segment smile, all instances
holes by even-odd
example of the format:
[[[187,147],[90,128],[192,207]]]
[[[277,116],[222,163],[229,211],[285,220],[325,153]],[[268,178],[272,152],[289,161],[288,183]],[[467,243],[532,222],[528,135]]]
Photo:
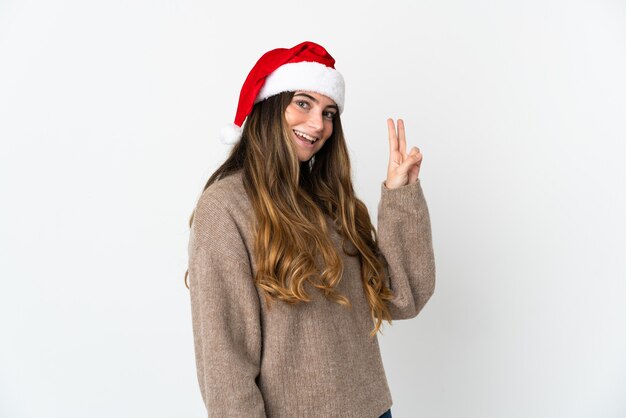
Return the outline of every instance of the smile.
[[[295,130],[293,130],[293,131],[299,138],[304,140],[311,144],[315,143],[319,138],[311,136],[305,133]]]

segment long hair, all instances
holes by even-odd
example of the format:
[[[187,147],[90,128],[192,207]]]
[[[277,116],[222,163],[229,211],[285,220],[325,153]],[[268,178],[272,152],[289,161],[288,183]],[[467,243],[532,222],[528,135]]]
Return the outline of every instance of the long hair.
[[[244,125],[241,138],[233,147],[228,158],[211,176],[205,186],[205,191],[213,182],[243,169],[243,184],[252,205],[257,222],[254,246],[257,269],[254,280],[263,293],[269,308],[274,298],[292,304],[311,301],[304,287],[305,281],[322,291],[326,297],[350,309],[351,303],[347,298],[337,292],[335,288],[342,278],[343,262],[330,237],[326,216],[332,220],[331,226],[343,237],[342,252],[360,259],[363,286],[375,326],[371,333],[372,337],[379,331],[383,320],[393,322],[386,302],[392,299],[393,293],[385,284],[385,260],[378,247],[376,230],[372,225],[366,205],[355,196],[351,178],[351,166],[339,116],[333,118],[333,132],[318,152],[307,162],[299,162],[284,115],[293,97],[294,92],[284,92],[255,104]],[[191,228],[195,211],[188,222]],[[187,270],[184,281],[187,286]]]

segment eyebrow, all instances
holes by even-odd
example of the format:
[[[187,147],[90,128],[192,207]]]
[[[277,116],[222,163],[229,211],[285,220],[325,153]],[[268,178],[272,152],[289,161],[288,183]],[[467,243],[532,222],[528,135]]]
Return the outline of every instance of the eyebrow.
[[[316,103],[320,103],[319,102],[317,99],[310,95],[305,93],[297,93],[293,96],[304,96],[308,98]],[[336,109],[338,112],[338,106],[333,104],[326,107],[328,108],[328,107]]]

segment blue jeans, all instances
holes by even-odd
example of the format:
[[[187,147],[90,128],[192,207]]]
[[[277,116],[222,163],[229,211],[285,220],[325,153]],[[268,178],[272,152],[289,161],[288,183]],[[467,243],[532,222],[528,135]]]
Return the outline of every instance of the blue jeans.
[[[390,408],[389,410],[387,410],[384,414],[379,417],[380,418],[392,418],[391,412]]]

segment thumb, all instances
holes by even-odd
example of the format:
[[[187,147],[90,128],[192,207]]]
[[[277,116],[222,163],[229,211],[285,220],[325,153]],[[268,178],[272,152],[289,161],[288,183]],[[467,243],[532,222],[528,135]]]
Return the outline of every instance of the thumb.
[[[415,147],[413,147],[407,157],[403,162],[398,168],[403,172],[408,171],[408,170],[411,166],[416,165],[419,161],[419,150]]]

